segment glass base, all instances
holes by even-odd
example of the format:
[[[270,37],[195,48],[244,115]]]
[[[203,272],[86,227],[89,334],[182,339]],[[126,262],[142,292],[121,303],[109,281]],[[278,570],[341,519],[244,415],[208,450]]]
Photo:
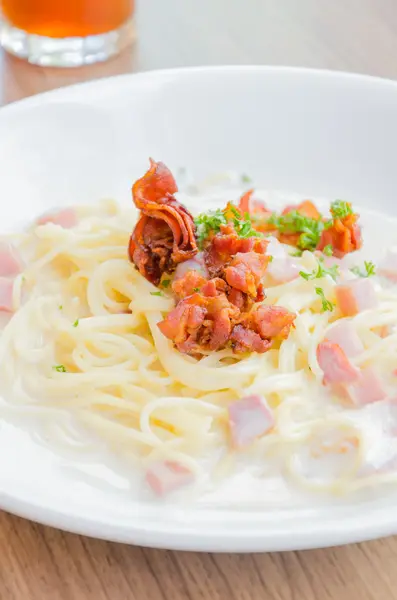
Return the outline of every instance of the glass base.
[[[13,26],[6,21],[0,22],[0,44],[8,52],[33,64],[44,66],[59,67],[75,67],[105,61],[120,52],[135,39],[134,19],[131,19],[120,28],[103,34],[89,36],[82,38],[78,37],[62,38],[52,38],[28,33]]]

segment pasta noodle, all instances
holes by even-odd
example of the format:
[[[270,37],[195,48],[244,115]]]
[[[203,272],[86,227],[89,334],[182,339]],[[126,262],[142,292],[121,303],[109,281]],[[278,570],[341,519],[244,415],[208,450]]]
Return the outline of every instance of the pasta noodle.
[[[323,311],[317,288],[321,287],[327,300],[335,303],[335,282],[329,277],[307,280],[299,276],[291,281],[267,287],[265,305],[277,304],[297,314],[290,336],[264,354],[236,355],[228,349],[206,354],[200,359],[179,352],[156,326],[175,304],[166,290],[160,292],[133,267],[127,256],[127,248],[135,217],[133,211],[122,211],[115,203],[107,202],[98,207],[81,209],[77,225],[69,230],[52,223],[34,226],[14,242],[25,259],[25,271],[15,278],[12,297],[15,313],[4,329],[0,349],[1,377],[6,389],[7,404],[2,410],[28,411],[53,424],[59,438],[75,449],[85,448],[84,430],[92,432],[111,448],[137,458],[145,464],[159,457],[177,461],[197,474],[203,474],[202,459],[214,451],[226,458],[229,454],[228,407],[237,399],[254,393],[265,396],[275,415],[276,424],[271,433],[256,441],[252,451],[264,457],[281,459],[284,471],[293,482],[307,490],[339,494],[382,481],[397,481],[397,473],[360,475],[366,456],[365,434],[352,409],[342,405],[323,385],[323,371],[318,362],[317,348],[339,316],[336,310]],[[397,293],[378,287],[379,307],[353,316],[350,320],[365,349],[351,361],[357,366],[377,366],[387,385],[392,386],[391,369],[397,355],[397,333],[382,338],[376,332],[377,328],[397,323]],[[330,477],[317,482],[299,464],[299,456],[325,437],[336,436],[337,454],[351,455],[348,461]],[[318,260],[312,252],[305,252],[295,261],[303,272],[310,272],[318,266]],[[70,413],[85,429],[77,434],[61,416]],[[333,443],[316,451],[332,454]]]

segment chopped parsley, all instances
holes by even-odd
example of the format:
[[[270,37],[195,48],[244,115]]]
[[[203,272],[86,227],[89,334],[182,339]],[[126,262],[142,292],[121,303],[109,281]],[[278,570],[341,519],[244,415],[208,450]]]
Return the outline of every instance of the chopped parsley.
[[[326,256],[332,256],[333,254],[333,248],[331,244],[329,244],[324,247],[323,252]]]
[[[73,327],[77,327],[79,324],[79,319],[76,319],[74,323],[73,322]]]
[[[320,259],[318,263],[318,268],[311,272],[312,273],[307,273],[303,271],[300,271],[299,275],[306,280],[311,280],[315,279],[322,278],[329,275],[335,282],[339,274],[339,267],[337,264],[332,266],[328,268],[324,266],[324,259]]]
[[[60,373],[66,373],[67,371],[64,365],[55,365],[54,367],[53,365],[53,370],[54,370]]]
[[[297,246],[301,250],[307,250],[314,251],[319,242],[322,232],[327,225],[327,224],[323,222],[322,218],[316,219],[302,215],[297,210],[293,210],[284,215],[278,215],[274,214],[269,218],[268,223],[273,225],[278,229],[280,233],[293,234],[300,234]]]
[[[211,233],[217,234],[220,231],[221,225],[226,225],[227,221],[226,217],[224,213],[221,209],[215,209],[217,210],[210,211],[206,213],[202,213],[195,218],[195,223],[197,231],[197,237],[200,246],[208,238]]]
[[[171,280],[169,279],[165,279],[161,281],[161,285],[163,288],[167,288],[170,287],[171,283]]]
[[[257,237],[263,237],[263,234],[253,229],[251,220],[249,216],[246,212],[244,220],[235,218],[233,222],[235,230],[238,236],[242,238]]]
[[[325,295],[323,289],[319,287],[316,287],[315,290],[316,293],[320,298],[322,302],[322,312],[331,311],[333,311],[335,305],[325,297]]]
[[[259,237],[263,237],[263,234],[255,230],[252,226],[252,221],[248,212],[243,217],[237,207],[230,203],[227,206],[224,210],[219,209],[198,215],[195,220],[198,242],[200,246],[211,234],[216,235],[220,230],[222,225],[233,224],[236,233],[240,238]]]
[[[199,287],[195,287],[194,289],[193,287],[193,292],[199,292],[200,290],[200,288]]]
[[[351,206],[351,203],[341,200],[336,200],[331,204],[330,211],[333,218],[343,219],[349,215],[354,213]]]
[[[251,183],[252,181],[252,180],[247,174],[243,174],[242,173],[241,178],[242,183]]]
[[[351,268],[350,270],[356,275],[363,278],[373,276],[376,274],[376,268],[374,263],[370,261],[364,261],[364,271],[361,270],[360,267],[356,266]]]
[[[63,305],[59,305],[58,309],[59,307],[59,310],[61,310],[63,309]]]
[[[161,291],[157,291],[155,292],[151,292],[149,293],[153,296],[159,296],[159,297],[163,296],[163,292]]]

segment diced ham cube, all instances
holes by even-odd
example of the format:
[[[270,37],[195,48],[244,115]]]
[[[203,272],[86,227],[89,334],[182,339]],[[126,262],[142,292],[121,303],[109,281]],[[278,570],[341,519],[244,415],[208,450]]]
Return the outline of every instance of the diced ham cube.
[[[347,357],[353,357],[363,352],[364,346],[362,342],[350,320],[343,319],[334,324],[326,333],[326,340],[335,343],[343,350]]]
[[[336,300],[339,308],[344,316],[353,316],[362,311],[374,308],[378,305],[378,301],[372,281],[368,278],[358,278],[335,287]]]
[[[252,443],[256,438],[265,434],[273,428],[275,422],[274,417],[264,398],[258,395],[253,395],[242,398],[229,406],[229,422],[233,446],[237,448],[242,448]]]
[[[0,242],[0,276],[9,277],[14,277],[19,274],[23,270],[23,266],[22,261],[16,248],[11,244],[7,242]]]
[[[345,386],[346,397],[357,407],[383,400],[387,397],[387,392],[384,387],[381,379],[378,373],[372,367],[368,367],[361,371],[359,379],[355,382],[349,385]]]
[[[44,214],[37,219],[36,224],[39,225],[44,225],[48,223],[52,223],[60,226],[66,229],[72,228],[76,226],[78,222],[77,215],[75,209],[70,207],[71,208],[59,209],[51,211]]]
[[[285,258],[287,255],[287,251],[284,245],[280,243],[278,239],[273,236],[269,236],[267,239],[268,243],[266,251],[266,254],[271,256],[275,259],[276,258]]]
[[[395,248],[389,250],[386,255],[379,264],[377,270],[379,274],[389,279],[394,282],[397,282],[397,249]]]
[[[13,312],[13,299],[12,301],[13,293],[13,280],[4,277],[0,277],[0,311],[7,312]]]
[[[146,473],[146,480],[153,492],[159,496],[164,496],[182,487],[193,483],[194,479],[193,473],[185,466],[175,461],[167,460],[162,461],[156,461],[151,464]]]
[[[329,341],[325,341],[318,344],[317,351],[317,359],[320,367],[324,374],[324,384],[348,384],[356,382],[359,378],[361,372],[355,366],[351,364],[342,348],[337,344]]]
[[[275,283],[279,284],[288,282],[298,277],[300,269],[294,262],[292,258],[286,256],[282,258],[280,257],[273,258],[273,259],[269,264],[267,270],[267,275],[269,275],[273,281]]]

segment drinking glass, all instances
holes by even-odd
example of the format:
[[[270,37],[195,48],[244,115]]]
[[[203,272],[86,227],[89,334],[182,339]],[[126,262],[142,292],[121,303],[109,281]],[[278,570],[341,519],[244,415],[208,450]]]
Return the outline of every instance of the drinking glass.
[[[0,33],[0,43],[9,52],[37,65],[67,67],[93,63],[106,60],[119,52],[134,39],[134,0],[0,0],[2,19]]]

